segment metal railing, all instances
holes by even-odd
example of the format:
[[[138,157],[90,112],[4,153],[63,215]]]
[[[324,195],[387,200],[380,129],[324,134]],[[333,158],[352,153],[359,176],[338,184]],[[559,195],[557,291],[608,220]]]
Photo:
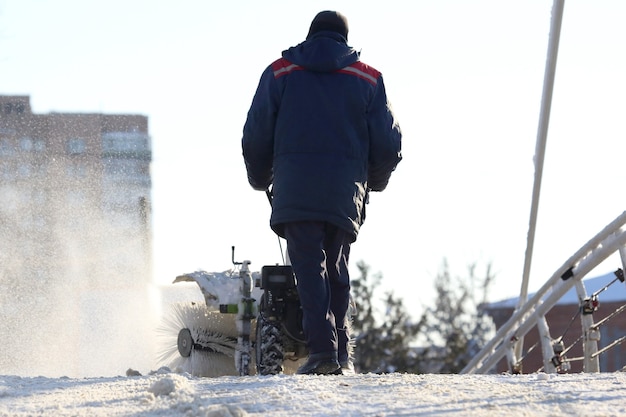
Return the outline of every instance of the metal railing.
[[[544,366],[543,372],[553,373],[563,369],[565,353],[572,347],[565,348],[562,337],[555,339],[550,336],[549,324],[545,316],[571,288],[575,288],[580,302],[580,313],[573,318],[580,317],[582,328],[582,339],[576,340],[583,342],[583,357],[569,359],[567,363],[573,360],[583,360],[583,372],[599,372],[599,355],[614,346],[623,342],[626,337],[619,338],[599,351],[598,346],[599,335],[598,327],[623,310],[618,310],[598,323],[594,323],[592,313],[597,305],[598,292],[588,295],[582,280],[587,274],[613,254],[619,253],[623,269],[616,271],[616,278],[601,291],[618,280],[623,281],[626,268],[626,210],[583,246],[559,268],[545,284],[531,297],[517,308],[509,320],[497,331],[495,335],[460,373],[467,374],[490,372],[501,359],[506,358],[511,372],[516,372],[523,358],[516,352],[515,346],[533,327],[538,329]]]

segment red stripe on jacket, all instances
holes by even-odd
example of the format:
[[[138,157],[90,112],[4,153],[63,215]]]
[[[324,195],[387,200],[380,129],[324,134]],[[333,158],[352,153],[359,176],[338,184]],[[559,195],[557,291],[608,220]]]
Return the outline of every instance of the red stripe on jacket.
[[[292,72],[296,70],[303,70],[303,67],[292,63],[284,58],[280,58],[272,63],[271,65],[275,78],[279,78]]]
[[[340,71],[337,72],[356,76],[368,82],[373,85],[376,85],[381,73],[368,65],[359,61],[350,65],[339,70]]]
[[[379,71],[359,61],[347,66],[335,72],[356,76],[368,82],[373,85],[376,85],[379,77],[381,75]],[[300,70],[304,70],[304,67],[292,63],[284,58],[280,58],[272,63],[271,66],[273,72],[276,79],[295,71]]]

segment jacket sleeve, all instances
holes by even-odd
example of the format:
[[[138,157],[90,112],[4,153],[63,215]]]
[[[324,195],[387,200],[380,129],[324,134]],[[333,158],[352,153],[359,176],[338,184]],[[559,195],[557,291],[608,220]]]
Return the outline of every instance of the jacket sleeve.
[[[395,119],[390,105],[387,98],[382,76],[380,76],[376,85],[374,96],[368,110],[368,125],[370,138],[368,168],[368,188],[374,191],[383,191],[386,187],[389,181],[391,175],[402,158],[401,153],[401,141],[402,135],[399,125]]]
[[[272,70],[270,65],[263,73],[247,116],[243,131],[242,146],[243,155],[247,173],[248,181],[254,190],[267,190],[273,181],[273,163],[274,131],[279,102],[276,84]]]

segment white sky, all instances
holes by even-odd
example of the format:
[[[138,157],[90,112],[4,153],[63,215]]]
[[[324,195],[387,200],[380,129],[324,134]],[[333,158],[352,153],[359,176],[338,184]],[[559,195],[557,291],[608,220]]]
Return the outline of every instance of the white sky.
[[[176,275],[198,269],[221,271],[231,268],[231,245],[236,245],[236,260],[251,259],[255,268],[282,261],[277,239],[269,228],[269,206],[264,194],[252,190],[247,183],[240,145],[243,123],[261,73],[283,50],[302,41],[316,12],[331,8],[346,14],[350,23],[349,44],[362,51],[362,60],[382,71],[390,98],[404,134],[403,159],[385,193],[372,195],[366,222],[350,256],[355,276],[359,259],[384,276],[384,284],[417,308],[430,302],[433,281],[446,257],[454,275],[466,276],[466,265],[476,262],[480,276],[490,262],[497,277],[491,300],[517,295],[520,290],[534,172],[533,161],[548,40],[552,1],[451,0],[407,1],[251,1],[55,0],[0,0],[0,94],[29,94],[35,113],[66,112],[134,113],[148,115],[153,146],[154,271],[157,282],[170,283]],[[624,192],[626,141],[626,47],[626,2],[620,0],[566,1],[529,291],[537,290],[552,273],[583,244],[626,209]],[[613,261],[595,275],[617,268],[619,264]]]

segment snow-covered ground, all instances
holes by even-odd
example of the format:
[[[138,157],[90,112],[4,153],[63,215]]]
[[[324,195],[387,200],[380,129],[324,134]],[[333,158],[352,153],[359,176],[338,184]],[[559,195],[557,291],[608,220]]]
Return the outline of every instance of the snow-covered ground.
[[[27,416],[173,416],[290,416],[501,416],[626,416],[626,372],[559,375],[538,374],[524,375],[463,375],[363,374],[340,376],[313,376],[295,375],[201,378],[163,368],[156,372],[141,371],[146,375],[129,376],[124,370],[88,374],[109,376],[89,377],[61,377],[41,370],[42,374],[23,371],[1,371],[0,378],[0,417]],[[190,300],[192,294],[200,297],[195,301],[202,302],[202,296],[195,283],[184,283],[175,288],[181,292],[166,292],[167,301]],[[91,361],[96,365],[129,363],[92,354]],[[169,331],[169,348],[175,349],[176,336],[180,325]],[[211,280],[198,282],[206,286],[224,281],[213,275]],[[219,287],[209,288],[207,292],[218,294]],[[48,356],[52,362],[62,359]],[[226,295],[220,294],[218,298],[227,299]]]
[[[0,376],[0,416],[205,416],[412,416],[622,416],[626,415],[626,373],[551,375],[544,374],[522,375],[435,375],[391,374],[384,375],[364,374],[345,376],[302,376],[298,375],[198,378],[183,374],[162,371],[145,376],[86,378],[79,379],[67,378]]]

